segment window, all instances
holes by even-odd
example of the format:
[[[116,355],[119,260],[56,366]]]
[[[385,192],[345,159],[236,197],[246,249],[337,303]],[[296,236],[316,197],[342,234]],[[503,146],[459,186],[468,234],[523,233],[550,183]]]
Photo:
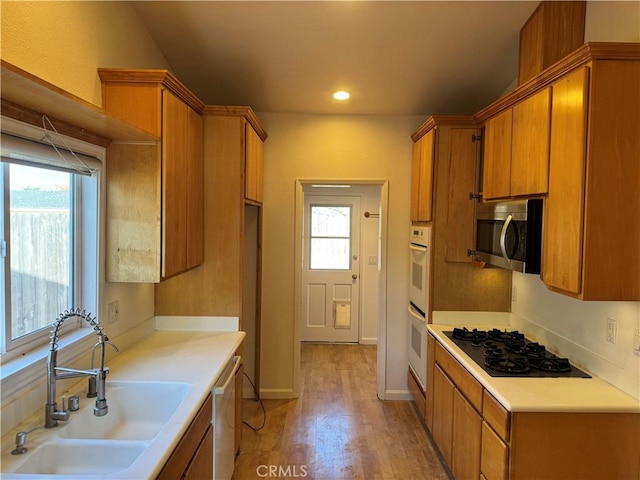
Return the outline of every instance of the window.
[[[98,190],[98,171],[92,169],[92,175],[75,173],[75,167],[61,166],[60,156],[52,147],[20,138],[9,137],[3,132],[2,159],[0,176],[3,194],[0,198],[0,223],[2,235],[1,246],[3,272],[2,279],[2,354],[27,345],[31,347],[49,340],[50,326],[62,311],[75,307],[94,309],[97,305],[97,292],[91,292],[84,285],[96,286],[97,264]],[[65,331],[81,326],[78,320],[64,323]],[[48,162],[46,157],[52,153],[58,162]],[[91,157],[94,166],[99,163]]]
[[[311,205],[310,258],[310,270],[349,270],[351,266],[351,244],[350,240],[351,230],[351,206],[327,206]]]
[[[5,314],[11,320],[6,322],[8,345],[47,326],[53,321],[52,312],[61,312],[74,305],[73,244],[74,230],[74,195],[75,175],[36,167],[3,163],[4,186],[9,188],[9,203],[4,209],[6,253],[5,268],[6,295]]]

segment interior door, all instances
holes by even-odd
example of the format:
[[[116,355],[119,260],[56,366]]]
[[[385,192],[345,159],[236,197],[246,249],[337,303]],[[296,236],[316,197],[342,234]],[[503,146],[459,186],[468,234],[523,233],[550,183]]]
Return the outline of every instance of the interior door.
[[[303,288],[301,341],[338,342],[359,342],[359,292],[360,266],[359,257],[360,235],[360,198],[356,196],[336,196],[306,195],[305,200],[305,207],[303,231],[303,272],[302,276]]]

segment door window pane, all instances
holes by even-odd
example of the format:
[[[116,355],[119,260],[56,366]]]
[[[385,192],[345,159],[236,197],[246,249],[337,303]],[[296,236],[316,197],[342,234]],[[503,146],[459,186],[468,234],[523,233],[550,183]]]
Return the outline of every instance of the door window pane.
[[[310,269],[315,270],[325,269],[330,270],[349,270],[351,266],[351,206],[311,206]]]

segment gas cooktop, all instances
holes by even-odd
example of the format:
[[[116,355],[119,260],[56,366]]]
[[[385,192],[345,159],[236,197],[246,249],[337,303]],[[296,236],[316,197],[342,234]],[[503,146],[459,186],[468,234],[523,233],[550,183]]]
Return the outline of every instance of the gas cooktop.
[[[456,328],[444,332],[448,337],[490,375],[496,377],[568,377],[591,378],[589,375],[572,365],[567,358],[561,358],[547,351],[545,346],[529,340],[520,332],[495,329],[489,330],[482,330],[462,328]]]

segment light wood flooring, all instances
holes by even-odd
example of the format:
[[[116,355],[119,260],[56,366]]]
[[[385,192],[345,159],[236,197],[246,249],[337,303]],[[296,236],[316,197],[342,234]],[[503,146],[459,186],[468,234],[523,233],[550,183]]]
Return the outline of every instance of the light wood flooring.
[[[384,479],[388,480],[427,479],[449,479],[448,475],[442,466],[412,402],[406,401],[380,401],[376,395],[376,346],[344,344],[301,344],[301,398],[290,400],[264,400],[266,411],[266,423],[263,429],[255,432],[244,425],[240,453],[236,460],[234,480],[274,478],[336,479]],[[244,420],[254,426],[261,426],[263,417],[262,411],[257,401],[244,399]]]

